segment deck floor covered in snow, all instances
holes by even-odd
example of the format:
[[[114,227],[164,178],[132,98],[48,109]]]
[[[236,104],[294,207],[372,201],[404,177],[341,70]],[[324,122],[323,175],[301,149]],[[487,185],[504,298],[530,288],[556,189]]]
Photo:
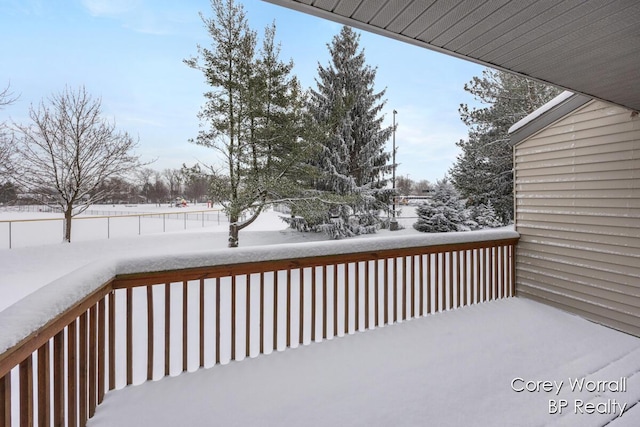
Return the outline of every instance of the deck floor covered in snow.
[[[88,425],[92,427],[121,426],[496,426],[640,426],[640,339],[618,332],[544,305],[521,298],[511,298],[472,306],[284,351],[129,387],[109,393]]]

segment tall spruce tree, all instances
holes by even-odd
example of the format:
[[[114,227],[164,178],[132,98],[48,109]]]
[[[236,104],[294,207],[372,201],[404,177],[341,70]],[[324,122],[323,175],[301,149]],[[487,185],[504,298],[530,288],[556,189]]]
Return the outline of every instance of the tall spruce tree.
[[[508,129],[515,123],[560,93],[558,89],[523,77],[495,70],[488,69],[483,72],[482,77],[475,77],[463,88],[486,107],[471,108],[466,104],[461,104],[459,111],[463,122],[469,127],[469,138],[456,143],[462,150],[450,172],[452,182],[471,207],[491,203],[503,224],[509,223],[513,218],[513,165],[512,148],[509,143]]]
[[[385,152],[385,145],[392,133],[392,127],[383,127],[381,112],[386,102],[383,98],[385,90],[376,93],[374,85],[376,69],[366,64],[364,51],[359,48],[360,35],[345,25],[328,46],[332,59],[326,68],[318,64],[317,88],[310,91],[309,112],[317,133],[315,134],[319,149],[314,163],[321,175],[311,183],[316,191],[326,194],[323,199],[326,203],[317,203],[313,214],[305,216],[306,227],[323,229],[336,238],[375,231],[380,224],[379,211],[386,209],[391,192],[384,188],[386,184],[385,176],[393,167],[388,163],[392,153]]]
[[[279,46],[275,41],[275,23],[265,30],[261,50],[257,46],[257,33],[250,28],[242,5],[230,0],[212,0],[213,18],[201,17],[212,39],[211,49],[198,46],[199,56],[185,60],[186,65],[202,71],[211,90],[205,93],[206,103],[199,114],[202,128],[194,142],[221,152],[225,165],[220,172],[213,167],[211,198],[222,204],[229,218],[229,247],[238,246],[239,231],[252,223],[268,203],[288,192],[296,185],[300,161],[305,149],[300,137],[303,104],[297,79],[291,75],[293,63],[279,60]]]

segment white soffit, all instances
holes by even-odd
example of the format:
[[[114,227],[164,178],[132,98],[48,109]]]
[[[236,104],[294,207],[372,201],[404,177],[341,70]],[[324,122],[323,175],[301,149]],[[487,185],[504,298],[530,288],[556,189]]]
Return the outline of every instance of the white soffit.
[[[341,0],[265,0],[273,3],[365,30],[496,68],[517,73],[579,93],[621,105],[634,110],[640,110],[640,1],[636,0]]]

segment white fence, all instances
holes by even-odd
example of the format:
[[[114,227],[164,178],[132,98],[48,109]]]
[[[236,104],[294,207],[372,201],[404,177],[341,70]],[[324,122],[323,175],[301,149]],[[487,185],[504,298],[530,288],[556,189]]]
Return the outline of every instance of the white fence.
[[[228,219],[224,212],[218,209],[208,209],[210,210],[177,212],[128,214],[116,213],[107,211],[101,212],[109,215],[89,216],[86,212],[81,216],[73,217],[71,241],[80,241],[104,239],[177,231],[227,224]],[[45,218],[41,219],[0,220],[0,249],[7,249],[57,243],[62,240],[63,232],[63,218]]]

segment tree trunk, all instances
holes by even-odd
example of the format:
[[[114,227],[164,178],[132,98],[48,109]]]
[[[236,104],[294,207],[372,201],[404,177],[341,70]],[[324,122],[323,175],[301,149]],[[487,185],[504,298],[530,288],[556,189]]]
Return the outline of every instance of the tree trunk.
[[[229,216],[229,222],[230,220],[229,228],[228,247],[233,248],[238,246],[239,235],[239,231],[238,224],[239,216],[235,214]]]
[[[63,242],[70,242],[71,238],[71,227],[73,210],[72,206],[66,208],[64,213],[63,230]]]

